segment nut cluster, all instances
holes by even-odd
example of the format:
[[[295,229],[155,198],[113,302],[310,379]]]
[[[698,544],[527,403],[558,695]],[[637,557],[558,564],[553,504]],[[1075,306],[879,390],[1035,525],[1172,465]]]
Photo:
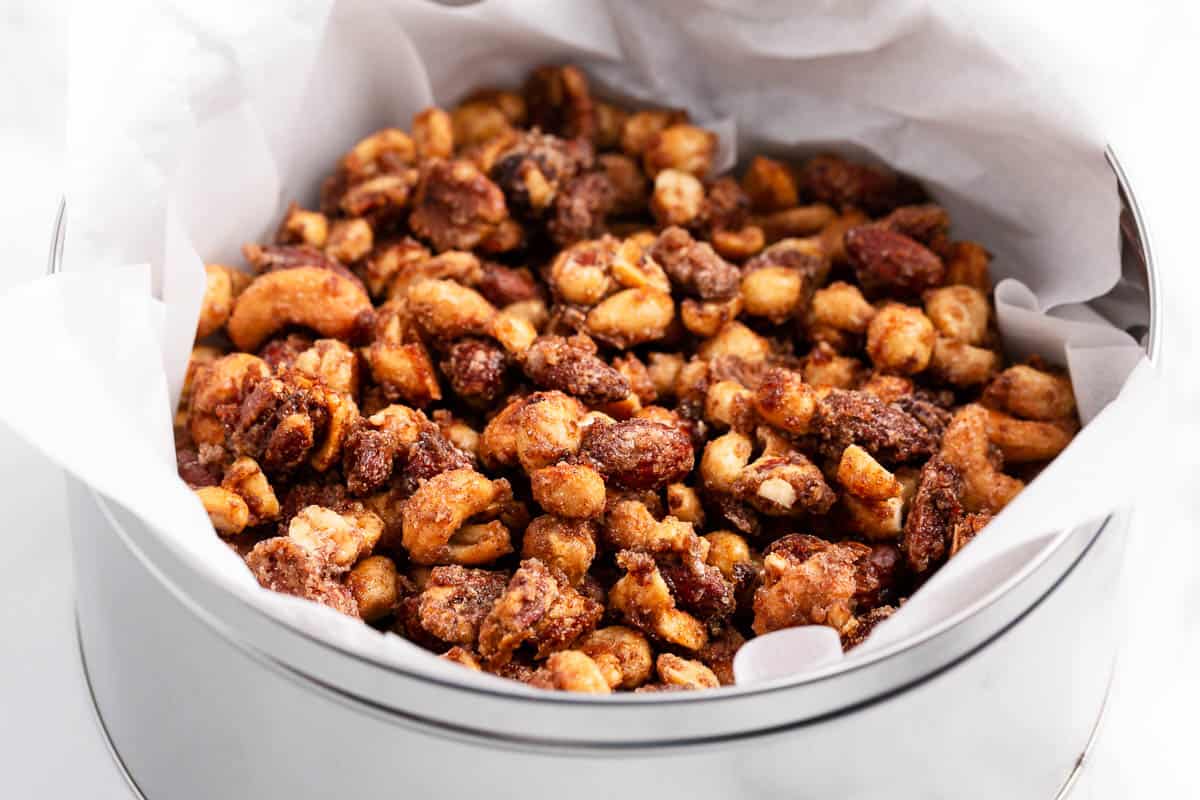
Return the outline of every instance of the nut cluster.
[[[732,658],[747,637],[795,625],[830,625],[851,648],[984,526],[1069,441],[1078,427],[1068,378],[1039,362],[1005,367],[989,297],[988,254],[979,244],[952,239],[949,219],[909,178],[826,154],[797,165],[756,156],[739,178],[712,174],[717,139],[677,109],[626,109],[596,98],[578,68],[549,66],[535,70],[521,91],[478,90],[453,110],[429,108],[414,117],[410,130],[382,129],[352,146],[322,187],[319,210],[290,206],[272,243],[245,246],[249,271],[211,264],[195,348],[176,423],[178,470],[262,586],[312,600],[396,633],[458,664],[547,688],[597,693],[715,687],[732,682]]]

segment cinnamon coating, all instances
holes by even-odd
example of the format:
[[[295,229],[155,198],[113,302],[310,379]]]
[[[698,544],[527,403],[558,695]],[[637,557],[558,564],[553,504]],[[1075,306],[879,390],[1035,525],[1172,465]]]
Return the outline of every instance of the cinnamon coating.
[[[981,243],[957,240],[951,216],[906,175],[830,153],[802,161],[753,156],[742,174],[715,174],[718,139],[677,108],[630,108],[598,97],[579,67],[537,67],[521,88],[481,87],[456,107],[422,109],[410,122],[364,135],[332,168],[317,209],[288,204],[271,239],[243,247],[244,265],[208,265],[195,347],[175,419],[177,469],[220,534],[264,587],[311,600],[395,634],[447,661],[545,689],[581,692],[711,690],[734,682],[733,658],[747,638],[793,625],[829,625],[848,649],[862,642],[941,566],[967,546],[1042,467],[1069,445],[1080,424],[1067,373],[1036,358],[1025,364],[1006,364],[992,302],[988,252]]]

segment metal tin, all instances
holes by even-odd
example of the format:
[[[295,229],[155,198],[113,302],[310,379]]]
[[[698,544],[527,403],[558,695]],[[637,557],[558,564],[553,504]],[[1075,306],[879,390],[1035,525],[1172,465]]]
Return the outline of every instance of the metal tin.
[[[1103,706],[1117,644],[1112,618],[1129,515],[1124,510],[1072,530],[1056,546],[1036,555],[998,590],[944,623],[855,664],[796,679],[710,692],[591,697],[559,693],[509,693],[408,673],[319,641],[244,603],[192,569],[131,515],[72,479],[68,485],[77,582],[79,639],[98,713],[133,787],[150,798],[381,796],[536,797],[564,791],[581,798],[613,796],[815,798],[1057,797],[1071,785]],[[1145,318],[1128,323],[1143,329],[1153,358],[1161,321],[1148,239],[1124,175],[1110,154],[1125,206],[1124,289],[1143,289]]]

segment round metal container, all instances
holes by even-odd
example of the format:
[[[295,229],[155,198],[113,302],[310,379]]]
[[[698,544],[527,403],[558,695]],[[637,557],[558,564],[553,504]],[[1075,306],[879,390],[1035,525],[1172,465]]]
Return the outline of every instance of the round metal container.
[[[1069,789],[1101,715],[1117,645],[1112,619],[1129,516],[1124,510],[1077,528],[1027,563],[1001,587],[954,618],[854,664],[806,677],[710,692],[593,697],[551,692],[515,694],[407,673],[319,641],[246,604],[192,569],[137,519],[76,481],[69,481],[81,650],[103,728],[134,790],[152,799],[377,797],[538,797],[567,792],[573,799],[611,796],[803,798],[1054,798]],[[1124,176],[1111,158],[1122,190],[1124,292],[1143,290],[1145,317],[1131,322],[1153,355],[1161,322],[1148,240]]]

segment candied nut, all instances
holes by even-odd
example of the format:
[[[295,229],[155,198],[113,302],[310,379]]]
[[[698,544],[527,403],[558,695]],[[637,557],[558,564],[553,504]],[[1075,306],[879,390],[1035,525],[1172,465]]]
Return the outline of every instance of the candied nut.
[[[393,299],[406,297],[412,285],[427,279],[451,280],[466,286],[473,286],[482,280],[483,270],[479,258],[472,253],[453,250],[420,259],[414,258],[403,263],[393,278],[389,291],[389,297]]]
[[[711,235],[711,244],[718,254],[727,259],[741,261],[751,257],[760,252],[767,243],[763,229],[756,225],[747,225],[735,230],[715,230]]]
[[[860,391],[871,394],[885,403],[891,403],[896,402],[913,394],[915,386],[913,380],[907,377],[887,374],[873,371],[868,380],[859,387]]]
[[[851,229],[865,224],[870,221],[868,217],[857,209],[849,208],[844,210],[830,221],[821,229],[818,239],[823,249],[827,254],[831,262],[835,264],[844,264],[849,262],[845,247],[844,238],[846,232]]]
[[[525,531],[521,554],[523,559],[536,558],[551,567],[561,570],[571,585],[578,587],[596,555],[596,529],[594,523],[584,520],[571,520],[549,515],[544,515],[533,520]]]
[[[716,688],[720,687],[720,682],[712,670],[699,661],[684,659],[670,653],[663,653],[658,656],[656,663],[656,671],[663,683],[669,686],[676,686],[687,689],[697,689]]]
[[[677,354],[653,352],[648,355],[648,363],[647,370],[658,398],[667,398],[675,395],[675,385],[683,366],[683,357]]]
[[[257,462],[250,458],[242,457],[235,460],[226,470],[221,484],[223,488],[236,493],[244,501],[249,513],[248,524],[255,525],[276,519],[279,515],[281,508],[275,493]]]
[[[1076,429],[1072,421],[1061,423],[1017,419],[994,409],[988,409],[988,437],[990,442],[1000,449],[1006,463],[1022,463],[1047,461],[1057,456],[1070,442]]]
[[[412,137],[418,158],[422,159],[437,158],[448,159],[454,154],[454,133],[452,117],[445,111],[436,107],[428,107],[414,116],[412,126]]]
[[[579,650],[566,650],[550,654],[544,666],[537,670],[529,681],[529,685],[543,688],[594,694],[609,694],[611,690],[602,670],[589,656]]]
[[[715,566],[719,569],[726,580],[736,584],[739,579],[739,566],[751,562],[752,558],[750,547],[746,539],[735,533],[723,530],[709,533],[702,537],[709,543],[709,552],[706,560],[708,564]]]
[[[368,255],[374,247],[373,231],[367,220],[362,218],[338,219],[331,225],[325,250],[328,255],[344,263],[356,262]]]
[[[542,299],[542,289],[529,270],[512,268],[491,262],[483,262],[477,289],[493,306],[502,307],[524,301]]]
[[[595,129],[592,100],[586,75],[574,65],[537,67],[530,75],[522,89],[530,127],[536,127],[569,138],[591,138]]]
[[[479,433],[467,423],[445,410],[437,410],[432,413],[433,420],[437,425],[444,438],[460,450],[473,458],[477,457],[479,445]]]
[[[420,281],[408,287],[407,300],[409,310],[419,326],[431,336],[444,339],[454,339],[469,335],[488,335],[497,310],[477,292],[452,280],[438,279]]]
[[[942,380],[956,387],[964,387],[978,385],[988,382],[994,373],[1000,358],[994,351],[970,345],[963,342],[940,335],[935,339],[929,366],[932,373]]]
[[[736,230],[747,224],[749,218],[750,200],[735,179],[727,176],[716,180],[707,186],[700,216],[700,222],[703,228],[710,232],[721,230]]]
[[[949,556],[953,557],[964,547],[991,521],[992,515],[985,513],[968,513],[963,516],[954,526],[951,532],[949,551]]]
[[[467,524],[470,519],[497,512],[499,505],[511,498],[511,491],[506,480],[491,480],[471,469],[454,469],[436,475],[420,485],[403,508],[403,543],[411,559],[418,564],[453,563],[467,565],[485,564],[512,551],[508,529],[498,521],[481,524]]]
[[[699,472],[704,485],[709,490],[720,492],[732,492],[736,482],[749,462],[753,449],[753,441],[744,434],[734,431],[729,432],[711,440],[706,444],[702,457]]]
[[[535,646],[537,658],[546,658],[549,654],[566,648],[583,635],[594,629],[603,612],[603,607],[595,601],[582,595],[570,586],[564,574],[535,558],[523,560],[509,582],[505,592],[494,605],[480,627],[479,638],[479,652],[493,668],[507,664],[516,648],[527,642]]]
[[[433,567],[418,600],[418,618],[422,629],[445,642],[473,646],[478,639],[480,627],[495,603],[503,594],[508,582],[508,576],[502,572],[465,568],[458,565]]]
[[[329,231],[329,220],[322,212],[305,210],[294,202],[289,205],[283,221],[276,234],[277,244],[303,244],[318,248],[324,247]]]
[[[703,624],[693,616],[676,608],[675,601],[653,558],[645,553],[623,550],[617,556],[617,564],[627,572],[609,591],[609,604],[611,609],[621,614],[624,620],[634,627],[669,643],[694,651],[703,647],[707,642],[707,633]]]
[[[229,319],[237,294],[234,274],[241,274],[231,268],[215,264],[206,264],[205,268],[206,278],[206,286],[201,305],[200,314],[195,335],[195,339],[202,339],[218,331]]]
[[[735,319],[744,308],[741,295],[735,295],[728,300],[698,301],[691,298],[684,299],[680,307],[680,318],[685,328],[696,336],[707,337],[715,336],[725,324]]]
[[[689,225],[699,219],[704,199],[704,188],[699,179],[683,171],[672,169],[665,169],[655,176],[650,202],[651,211],[660,225],[665,226]]]
[[[864,392],[834,389],[818,399],[817,412],[813,419],[812,430],[823,443],[826,451],[837,459],[850,444],[857,444],[879,461],[889,464],[903,463],[926,457],[933,453],[936,443],[929,430],[898,407],[881,402],[878,398]]]
[[[215,529],[223,536],[232,536],[242,532],[249,525],[250,512],[244,499],[228,488],[213,486],[205,486],[194,490],[204,507]]]
[[[536,470],[530,475],[533,498],[548,513],[570,519],[588,519],[598,517],[603,513],[605,504],[605,482],[596,470],[589,466],[581,464],[560,463]]]
[[[629,215],[644,212],[647,207],[649,196],[647,177],[636,160],[625,155],[613,153],[606,153],[597,156],[597,163],[607,177],[613,190],[613,199],[611,212],[616,215]]]
[[[502,109],[489,103],[474,101],[459,106],[451,112],[452,139],[459,148],[477,145],[501,139],[512,132],[510,121]]]
[[[981,400],[987,406],[1005,411],[1017,417],[1040,421],[1047,421],[1073,417],[1076,406],[1070,379],[1064,375],[1053,374],[1025,365],[1015,365],[999,373],[988,385],[984,391]]]
[[[362,217],[369,216],[378,221],[392,219],[407,209],[414,189],[417,185],[419,174],[415,169],[406,169],[399,172],[383,174],[352,185],[342,195],[339,205],[340,211],[352,217]]]
[[[513,212],[525,217],[535,218],[553,205],[560,191],[582,170],[591,167],[593,155],[586,143],[566,140],[536,130],[524,133],[514,139],[507,150],[500,154],[490,172],[491,177],[503,191]]]
[[[479,456],[484,465],[490,468],[510,467],[518,464],[516,438],[519,425],[519,417],[525,406],[529,401],[529,397],[518,397],[508,403],[489,421],[480,437],[479,448]],[[581,407],[579,413],[583,413]]]
[[[595,424],[586,429],[580,449],[580,458],[595,466],[612,486],[630,489],[655,489],[685,477],[692,469],[694,457],[690,438],[679,428],[646,419],[631,419],[609,424]]]
[[[836,500],[836,496],[826,483],[820,469],[801,453],[792,451],[781,455],[765,454],[745,467],[733,483],[732,492],[735,497],[748,503],[761,512],[773,516],[791,516],[803,513],[825,514]]]
[[[481,406],[488,405],[501,395],[505,389],[508,358],[503,348],[486,339],[468,337],[457,341],[449,346],[446,357],[441,363],[441,367],[455,393],[469,404]]]
[[[674,553],[687,555],[704,548],[697,539],[691,524],[669,516],[661,521],[656,520],[644,501],[634,499],[621,499],[612,503],[606,514],[603,532],[606,543],[615,549],[640,551],[656,554]]]
[[[919,309],[896,303],[890,303],[879,310],[870,323],[867,332],[867,352],[878,369],[906,374],[914,374],[922,371],[929,365],[935,341],[935,332],[932,323]]]
[[[607,296],[613,287],[610,275],[610,264],[617,254],[618,241],[610,236],[596,240],[581,242],[565,249],[556,256],[550,267],[550,282],[556,293],[569,303],[580,305],[594,305]]]
[[[301,266],[263,274],[253,280],[237,299],[227,325],[227,330],[235,345],[242,350],[254,350],[273,333],[288,325],[298,325],[313,329],[326,338],[350,339],[372,313],[371,301],[359,283],[334,271],[312,266]]]
[[[649,251],[649,256],[662,267],[673,284],[686,294],[704,300],[715,300],[728,299],[738,292],[740,279],[737,267],[719,257],[709,244],[695,241],[687,231],[678,227],[669,227],[661,233]]]
[[[470,651],[460,646],[456,645],[441,655],[441,657],[477,672],[482,671],[482,667],[476,655]]]
[[[586,316],[586,328],[592,336],[614,346],[625,348],[662,338],[674,318],[675,308],[670,295],[660,290],[649,288],[631,288],[615,293],[595,306]]]
[[[347,586],[354,597],[362,619],[367,622],[375,621],[392,613],[398,601],[397,585],[397,573],[395,563],[387,556],[375,555],[364,559],[354,566],[347,578]]]
[[[343,157],[341,167],[355,178],[363,178],[382,172],[389,171],[400,165],[411,165],[416,160],[416,150],[412,139],[404,132],[396,128],[386,128],[375,132],[361,140]]]
[[[810,160],[800,169],[799,184],[803,192],[809,196],[840,208],[851,206],[859,208],[874,216],[887,213],[896,207],[921,202],[924,194],[914,182],[881,167],[851,162],[836,155],[821,155]]]
[[[771,368],[765,372],[754,396],[754,407],[760,417],[769,424],[789,433],[798,434],[808,433],[817,407],[817,398],[815,393],[797,372],[780,368]]]
[[[748,196],[755,211],[762,212],[771,212],[791,208],[798,204],[798,193],[795,180],[789,168],[781,162],[762,156],[754,156],[742,178],[742,187]]]
[[[766,266],[746,273],[741,280],[741,294],[746,314],[765,317],[775,324],[781,324],[799,311],[804,299],[805,281],[804,274],[799,271],[780,266]]]
[[[672,124],[653,134],[649,139],[642,154],[645,172],[653,178],[665,169],[673,169],[701,178],[706,177],[713,165],[717,143],[717,136],[709,131],[686,123]]]
[[[756,422],[755,405],[755,392],[735,381],[723,380],[710,385],[705,401],[704,419],[713,424],[715,428],[730,428],[741,431],[751,430]]]
[[[909,568],[919,575],[945,557],[952,530],[964,512],[962,502],[965,486],[962,473],[944,459],[935,456],[922,468],[916,493],[911,502],[904,526],[903,537],[900,544]]]
[[[855,358],[839,355],[827,342],[818,342],[804,359],[802,366],[802,374],[805,381],[815,387],[829,387],[841,389],[849,389],[858,386],[866,369],[862,362]]]
[[[409,224],[416,235],[430,242],[437,251],[456,250],[470,250],[490,235],[508,215],[504,193],[476,167],[468,161],[458,160],[434,160],[427,162],[418,185]]]
[[[653,109],[635,112],[627,117],[622,128],[620,145],[622,150],[629,156],[640,156],[645,152],[656,135],[670,126],[687,121],[688,117],[685,111],[674,109]]]
[[[875,460],[868,452],[857,445],[850,445],[843,452],[837,468],[837,479],[847,491],[861,499],[880,501],[893,497],[900,497],[901,487],[893,474]]]
[[[224,426],[217,416],[218,409],[224,406],[239,406],[247,392],[259,381],[269,377],[272,371],[263,360],[246,353],[231,353],[197,369],[194,377],[188,416],[189,433],[196,444],[222,445],[225,440]]]
[[[400,274],[411,274],[413,268],[430,260],[430,251],[414,239],[407,238],[378,244],[368,259],[363,272],[366,285],[372,297],[390,296],[393,282]],[[429,277],[444,277],[439,274]]]
[[[619,147],[622,130],[625,122],[629,116],[629,112],[613,104],[601,101],[595,101],[593,110],[594,122],[594,130],[592,134],[593,143],[599,149],[614,149]]]
[[[362,353],[376,383],[389,400],[402,399],[416,406],[425,406],[442,397],[434,368],[426,348],[418,337],[407,306],[403,301],[390,301],[378,310],[376,321],[376,338]]]
[[[841,281],[835,281],[813,293],[808,310],[808,323],[810,327],[825,327],[856,334],[866,333],[869,325],[877,310],[865,299],[857,287]]]
[[[869,291],[897,293],[903,295],[920,295],[923,291],[940,285],[945,277],[945,266],[937,255],[916,241],[902,234],[872,225],[865,225],[848,230],[844,237],[846,252],[861,285]]]
[[[838,217],[832,208],[822,203],[816,204],[797,206],[753,218],[752,222],[763,230],[765,241],[769,243],[775,243],[795,237],[807,237],[822,231]]]
[[[770,353],[770,343],[743,324],[737,321],[733,321],[726,324],[712,337],[701,343],[697,350],[700,359],[713,360],[728,356],[736,357],[747,363],[751,364],[764,361]]]
[[[579,650],[588,655],[597,664],[608,686],[613,689],[634,689],[646,682],[649,678],[653,664],[653,653],[648,641],[640,632],[621,625],[614,625],[595,630],[582,639],[578,645]]]
[[[947,236],[950,225],[949,214],[941,207],[933,203],[899,206],[878,222],[880,227],[903,234],[937,251],[947,244]]]
[[[583,436],[582,421],[587,409],[576,399],[559,391],[537,392],[525,398],[517,416],[513,420],[512,447],[517,461],[530,473],[574,454],[580,447]],[[488,430],[483,436],[488,440]]]
[[[527,110],[524,97],[518,92],[492,88],[481,88],[475,90],[465,99],[463,103],[478,103],[496,108],[501,111],[507,120],[514,125],[522,125],[526,122]]]
[[[311,346],[298,353],[290,365],[293,369],[311,379],[319,381],[328,389],[334,392],[351,395],[357,395],[359,380],[359,370],[358,361],[353,351],[344,343],[336,339],[320,339],[313,342]]]
[[[966,285],[986,294],[992,289],[989,271],[990,254],[978,243],[967,241],[953,242],[944,256],[946,267],[945,283]]]
[[[324,387],[293,371],[276,377],[259,380],[246,392],[238,405],[229,405],[219,408],[219,415],[225,424],[228,442],[237,454],[254,457],[268,474],[284,474],[302,465],[328,427],[330,402]]]
[[[704,511],[698,494],[695,489],[682,483],[673,483],[666,487],[667,508],[671,515],[684,522],[699,526],[704,523]]]
[[[512,356],[524,355],[537,338],[538,332],[534,325],[522,316],[511,312],[507,309],[499,312],[493,317],[488,333]]]
[[[848,493],[841,496],[842,507],[845,513],[848,528],[873,541],[894,539],[900,535],[902,529],[903,511],[903,500],[898,496],[879,500],[865,499]]]
[[[522,366],[527,376],[540,387],[559,390],[575,396],[584,403],[595,404],[620,400],[630,393],[630,384],[622,374],[595,355],[595,346],[585,337],[541,336],[527,350]]]
[[[763,585],[755,593],[753,630],[758,634],[800,625],[827,625],[841,631],[853,618],[859,590],[861,563],[871,555],[871,548],[858,542],[830,543],[812,536],[794,535],[780,540],[768,551],[764,559]]]
[[[942,436],[941,457],[961,473],[964,480],[963,504],[968,511],[998,513],[1024,486],[1023,482],[1002,473],[994,466],[989,457],[989,416],[986,409],[976,404],[970,404],[958,409]]]
[[[939,333],[951,339],[971,345],[980,345],[987,337],[990,308],[987,298],[982,292],[969,286],[953,285],[927,291],[923,296],[925,312]]]
[[[331,576],[325,557],[288,537],[281,536],[264,540],[256,544],[244,560],[261,586],[270,590],[309,599],[351,616],[358,616],[358,611],[353,594],[348,587]]]
[[[657,399],[658,394],[654,380],[644,362],[633,353],[626,353],[613,359],[612,368],[625,379],[634,395],[643,403],[652,403]]]
[[[291,520],[288,527],[288,537],[294,541],[326,559],[332,568],[345,570],[372,551],[382,534],[383,522],[375,513],[363,510],[340,512],[323,506],[311,505],[300,510]]]
[[[569,179],[554,198],[554,215],[547,225],[547,230],[552,240],[561,246],[570,244],[600,235],[606,230],[606,219],[613,209],[616,199],[616,190],[604,172],[591,172]]]

